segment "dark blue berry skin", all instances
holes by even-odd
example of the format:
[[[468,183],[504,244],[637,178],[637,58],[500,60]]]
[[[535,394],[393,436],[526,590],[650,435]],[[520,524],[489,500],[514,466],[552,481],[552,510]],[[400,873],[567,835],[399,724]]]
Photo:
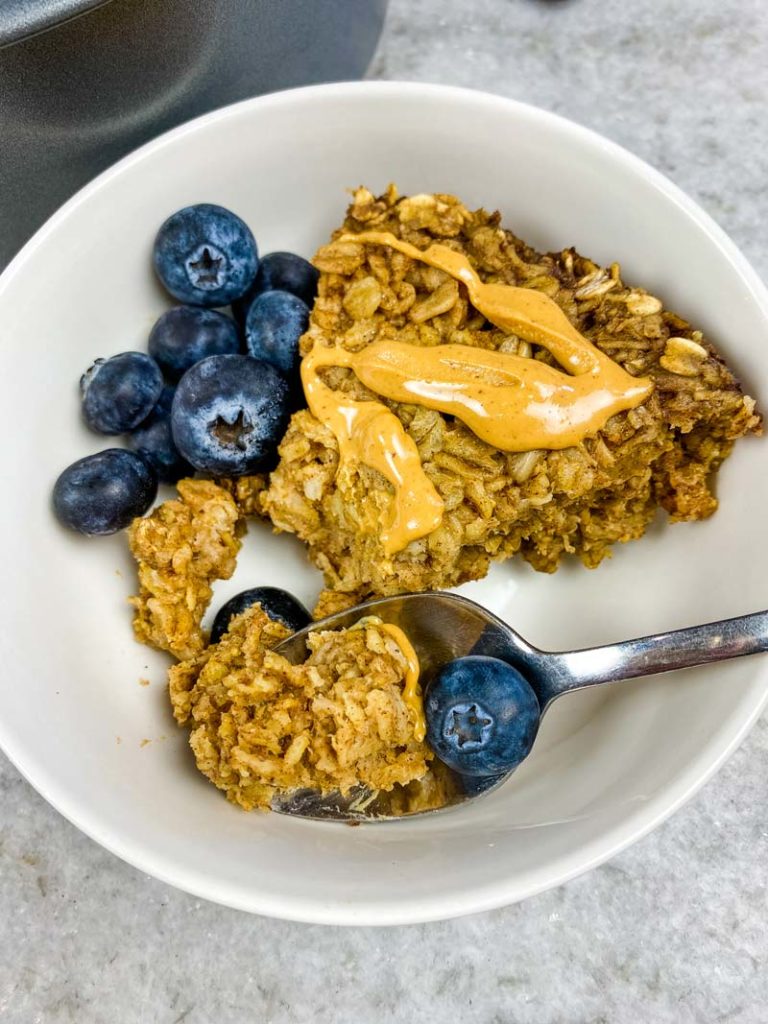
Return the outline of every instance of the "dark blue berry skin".
[[[96,432],[112,435],[129,432],[141,423],[150,413],[159,399],[163,386],[162,374],[158,365],[150,356],[139,352],[127,352],[105,359],[97,359],[80,379],[83,417],[90,428]]]
[[[140,454],[152,467],[160,481],[166,483],[175,483],[182,478],[194,475],[194,468],[182,457],[173,440],[170,420],[174,388],[166,385],[157,404],[147,419],[143,422],[128,436],[127,441],[130,448]]]
[[[129,525],[135,517],[144,515],[154,500],[157,492],[157,479],[152,469],[140,455],[121,449],[112,448],[81,459],[71,465],[60,474],[53,488],[53,508],[59,521],[71,529],[87,535],[105,535],[114,533]]]
[[[195,363],[211,355],[236,353],[240,351],[239,329],[232,319],[216,311],[192,306],[179,306],[165,312],[154,325],[149,336],[148,347],[149,354],[158,364],[168,380],[176,381]]]
[[[310,613],[295,597],[288,592],[279,588],[269,587],[255,587],[237,594],[223,605],[215,617],[211,631],[210,643],[218,643],[222,636],[227,632],[231,619],[256,603],[260,604],[264,612],[272,619],[281,622],[289,629],[295,632],[310,624],[312,620]]]
[[[505,775],[502,773],[501,775],[479,776],[473,776],[465,775],[460,777],[464,792],[468,796],[472,797],[481,795],[494,787]]]
[[[262,257],[254,284],[243,297],[232,304],[233,315],[240,325],[244,324],[250,306],[256,296],[271,290],[279,290],[288,292],[300,298],[310,309],[313,305],[317,292],[319,272],[304,258],[289,252],[273,252]]]
[[[258,268],[258,251],[255,239],[249,228],[237,215],[222,207],[211,204],[199,204],[178,210],[163,223],[155,239],[153,254],[155,270],[162,284],[179,302],[206,307],[224,306],[242,297],[254,283]]]
[[[171,419],[173,439],[181,454],[199,471],[214,476],[239,476],[273,468],[276,462],[277,447],[284,433],[289,418],[288,385],[283,375],[271,365],[246,355],[219,355],[203,359],[185,373],[177,387],[172,406]]]
[[[445,665],[428,685],[425,702],[428,742],[437,756],[451,768],[465,776],[483,777],[496,776],[511,771],[527,757],[537,734],[540,718],[539,702],[529,683],[516,669],[499,659],[480,656],[467,656]]]
[[[296,377],[299,361],[299,340],[307,329],[309,321],[309,309],[302,300],[287,292],[274,290],[266,292],[255,299],[248,312],[245,325],[246,348],[250,355],[276,366],[289,378]]]

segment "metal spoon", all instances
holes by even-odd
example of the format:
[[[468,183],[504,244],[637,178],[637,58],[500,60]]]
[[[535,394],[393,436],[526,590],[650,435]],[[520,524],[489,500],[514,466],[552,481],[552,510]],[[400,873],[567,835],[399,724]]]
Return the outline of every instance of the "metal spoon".
[[[373,615],[404,630],[420,659],[422,687],[446,662],[472,654],[500,658],[516,667],[530,683],[538,698],[542,717],[555,700],[574,690],[768,651],[768,610],[605,646],[568,652],[544,652],[532,646],[498,617],[471,600],[449,593],[433,592],[377,599],[312,624],[281,643],[275,650],[293,663],[303,662],[308,655],[306,642],[309,632],[349,628],[365,616]],[[349,794],[322,794],[313,790],[298,791],[274,799],[274,811],[315,819],[349,822],[392,819],[437,811],[403,810],[401,802],[395,806],[387,793],[373,793],[361,786]],[[481,785],[467,783],[447,768],[453,791],[440,811],[497,789],[511,775],[510,771]]]

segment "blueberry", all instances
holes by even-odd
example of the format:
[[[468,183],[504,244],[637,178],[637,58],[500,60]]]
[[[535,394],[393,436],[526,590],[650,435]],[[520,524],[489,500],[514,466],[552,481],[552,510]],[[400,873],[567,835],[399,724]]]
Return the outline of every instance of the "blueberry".
[[[197,363],[185,373],[178,385],[172,406],[171,421],[173,438],[181,454],[199,471],[213,475],[238,476],[272,468],[276,460],[276,452],[289,418],[287,383],[282,374],[271,365],[246,355],[213,355]]]
[[[82,376],[80,382],[83,417],[90,428],[101,433],[111,435],[129,432],[146,418],[155,406],[162,392],[163,380],[160,368],[150,356],[139,352],[125,352],[106,359],[97,359]]]
[[[205,357],[216,354],[237,353],[240,349],[239,334],[237,326],[232,319],[216,311],[192,306],[178,306],[162,314],[153,327],[149,337],[148,350],[168,379],[174,381],[178,380],[187,369]]]
[[[153,255],[155,270],[164,287],[180,302],[207,307],[223,306],[243,296],[254,282],[258,268],[258,252],[256,242],[249,228],[237,215],[222,207],[211,204],[199,204],[181,209],[169,217],[161,227],[155,239]]]
[[[526,758],[532,747],[539,726],[540,710],[536,695],[527,681],[516,669],[499,659],[482,656],[470,656],[456,660],[444,666],[427,687],[425,706],[428,742],[438,757],[456,771],[466,776],[495,776],[512,770]]]
[[[231,619],[258,602],[266,614],[272,619],[281,622],[289,629],[295,632],[307,626],[312,620],[310,613],[295,597],[288,592],[279,588],[269,587],[256,587],[244,591],[233,597],[223,605],[215,617],[211,631],[210,643],[218,643],[222,636],[227,632]]]
[[[244,324],[250,306],[256,296],[271,290],[282,290],[295,295],[311,308],[316,297],[319,272],[304,258],[289,252],[273,252],[262,257],[254,284],[243,297],[232,304],[233,313],[239,324]]]
[[[182,457],[173,440],[170,419],[174,388],[165,386],[158,402],[148,418],[144,421],[128,436],[127,441],[130,448],[140,454],[151,465],[160,481],[166,483],[174,483],[183,478],[194,474],[194,468]]]
[[[299,340],[308,327],[309,309],[302,300],[287,292],[277,290],[266,292],[255,299],[248,312],[245,324],[245,337],[247,350],[253,356],[275,366],[290,378],[296,374],[299,361]]]
[[[53,488],[53,506],[55,514],[62,524],[80,533],[91,535],[112,534],[129,525],[135,517],[143,515],[153,502],[157,492],[157,480],[152,469],[140,455],[121,449],[112,448],[81,459],[71,465],[60,474]]]
[[[464,775],[460,777],[464,792],[468,796],[472,797],[481,795],[494,787],[505,777],[504,773],[499,775],[477,776]]]

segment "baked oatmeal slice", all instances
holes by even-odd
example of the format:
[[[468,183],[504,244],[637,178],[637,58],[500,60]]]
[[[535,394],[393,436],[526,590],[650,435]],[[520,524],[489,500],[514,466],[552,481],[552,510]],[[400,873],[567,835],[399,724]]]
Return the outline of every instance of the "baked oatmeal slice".
[[[202,628],[202,620],[213,593],[210,584],[217,579],[228,579],[233,575],[246,519],[263,515],[261,503],[267,480],[263,474],[232,479],[208,480],[184,479],[177,484],[179,498],[162,503],[148,517],[135,519],[128,532],[130,549],[137,561],[140,591],[131,601],[135,608],[134,633],[139,642],[171,653],[178,658],[189,658],[205,646],[206,637]]]
[[[654,390],[640,406],[612,416],[596,434],[566,449],[504,452],[484,442],[458,420],[421,406],[385,400],[369,391],[348,368],[326,369],[323,381],[336,392],[358,401],[377,400],[393,411],[416,446],[424,470],[444,505],[442,521],[432,532],[391,556],[383,549],[380,524],[393,495],[389,482],[362,462],[355,473],[339,475],[339,447],[334,433],[306,409],[294,415],[280,449],[280,460],[262,504],[275,525],[304,539],[329,588],[359,600],[374,594],[441,588],[484,576],[491,561],[519,554],[539,570],[553,572],[566,554],[575,554],[589,567],[597,566],[615,543],[640,538],[660,506],[673,521],[704,519],[717,508],[711,480],[737,438],[761,430],[761,418],[724,361],[702,334],[647,292],[624,284],[617,263],[604,269],[571,250],[541,255],[500,226],[498,214],[469,210],[449,194],[400,197],[392,186],[381,198],[358,188],[344,223],[313,261],[321,272],[318,296],[302,346],[304,356],[319,345],[358,352],[375,342],[399,342],[415,346],[460,345],[513,354],[557,366],[548,352],[494,326],[470,304],[465,287],[444,273],[386,245],[357,242],[348,236],[370,231],[388,232],[422,250],[436,241],[466,256],[483,281],[534,289],[553,299],[578,331],[631,375],[651,379]]]
[[[190,742],[199,769],[234,802],[246,809],[268,808],[275,796],[299,789],[346,792],[359,785],[386,791],[405,786],[397,805],[432,806],[445,799],[446,784],[427,776],[433,755],[422,739],[417,739],[417,722],[405,695],[409,665],[407,655],[382,625],[367,620],[346,631],[313,633],[308,642],[310,654],[305,664],[295,665],[269,649],[289,634],[285,626],[271,621],[257,604],[235,618],[221,642],[170,669],[170,694],[176,720],[192,727]],[[419,780],[421,784],[409,792],[408,784]]]
[[[178,658],[190,658],[202,651],[206,642],[201,623],[213,593],[211,583],[215,580],[229,578],[234,571],[243,528],[243,518],[234,497],[227,489],[207,480],[185,479],[177,484],[179,498],[161,504],[148,517],[136,519],[129,529],[129,546],[138,563],[139,595],[130,599],[135,608],[134,631],[138,641],[171,653]]]

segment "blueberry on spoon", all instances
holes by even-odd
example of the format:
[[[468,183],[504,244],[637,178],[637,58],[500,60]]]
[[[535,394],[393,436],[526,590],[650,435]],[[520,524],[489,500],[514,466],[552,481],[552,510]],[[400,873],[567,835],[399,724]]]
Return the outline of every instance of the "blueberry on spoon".
[[[452,661],[444,666],[428,685],[425,697],[425,711],[427,722],[427,740],[437,757],[460,775],[473,777],[499,776],[512,770],[528,756],[538,731],[540,716],[539,702],[530,684],[514,667],[499,659],[482,656],[469,656]]]

